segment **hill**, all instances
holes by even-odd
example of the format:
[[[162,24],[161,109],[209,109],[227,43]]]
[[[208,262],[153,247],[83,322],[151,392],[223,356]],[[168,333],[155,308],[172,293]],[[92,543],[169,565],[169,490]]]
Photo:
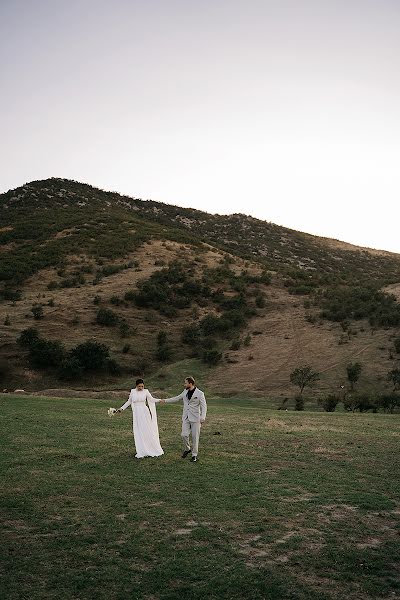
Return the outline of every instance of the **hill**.
[[[322,374],[315,394],[336,391],[345,381],[347,363],[357,360],[364,365],[360,385],[369,390],[387,389],[386,374],[398,364],[394,343],[400,332],[400,307],[395,295],[400,281],[400,255],[363,248],[298,232],[244,215],[211,215],[200,211],[127,197],[73,181],[55,178],[30,183],[0,195],[0,324],[1,328],[0,373],[3,387],[20,387],[35,390],[51,387],[124,387],[137,373],[150,377],[162,387],[172,386],[174,377],[183,375],[179,367],[198,372],[204,385],[223,395],[234,395],[238,389],[247,388],[253,396],[284,398],[295,391],[289,380],[290,371],[301,363],[309,363]],[[27,347],[16,344],[21,332],[33,326],[42,340],[61,340],[65,378],[60,378],[60,369],[29,360]],[[71,350],[90,338],[109,347],[108,370],[79,372],[73,369]]]

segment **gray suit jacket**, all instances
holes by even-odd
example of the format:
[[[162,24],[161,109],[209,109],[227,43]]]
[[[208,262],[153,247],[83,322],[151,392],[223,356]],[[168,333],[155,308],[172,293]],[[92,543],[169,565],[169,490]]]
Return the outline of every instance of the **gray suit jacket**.
[[[183,400],[183,411],[182,418],[183,422],[187,417],[192,422],[200,422],[200,420],[205,420],[207,411],[207,406],[205,396],[203,392],[200,389],[196,388],[191,398],[188,398],[186,389],[178,396],[169,398],[164,401],[167,403],[171,403]]]

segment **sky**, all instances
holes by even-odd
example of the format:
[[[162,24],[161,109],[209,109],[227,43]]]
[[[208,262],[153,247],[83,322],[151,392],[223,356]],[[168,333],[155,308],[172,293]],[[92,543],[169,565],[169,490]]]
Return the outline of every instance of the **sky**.
[[[69,178],[139,198],[150,199],[220,214],[244,213],[291,228],[360,245],[400,252],[400,0],[35,0],[0,0],[0,193],[30,181],[52,177]]]

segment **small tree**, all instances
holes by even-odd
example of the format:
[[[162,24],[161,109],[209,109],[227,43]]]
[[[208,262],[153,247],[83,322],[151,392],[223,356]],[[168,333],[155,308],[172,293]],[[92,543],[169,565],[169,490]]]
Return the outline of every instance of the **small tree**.
[[[4,321],[4,325],[6,326],[10,326],[11,325],[11,321],[9,315],[6,315],[6,317]]]
[[[290,380],[293,384],[298,386],[300,391],[301,396],[306,387],[312,387],[313,384],[320,379],[320,374],[312,369],[312,367],[308,365],[305,365],[294,369],[290,375]]]
[[[395,391],[400,388],[400,368],[395,368],[390,371],[389,371],[387,376],[388,380],[392,383],[393,387],[393,391]]]
[[[357,363],[350,363],[346,366],[348,382],[349,380],[351,390],[354,390],[354,386],[358,381],[362,370],[362,366],[360,363],[356,362]]]
[[[304,409],[305,402],[303,397],[301,393],[299,394],[297,394],[295,398],[295,410],[298,411],[303,411]]]
[[[400,353],[400,337],[397,337],[394,341],[394,345],[396,353]]]

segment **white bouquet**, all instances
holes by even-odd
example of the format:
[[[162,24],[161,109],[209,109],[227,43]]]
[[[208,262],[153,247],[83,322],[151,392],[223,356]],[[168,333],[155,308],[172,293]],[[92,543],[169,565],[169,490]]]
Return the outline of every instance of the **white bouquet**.
[[[112,407],[111,406],[108,410],[108,415],[109,417],[113,417],[114,415],[117,411],[118,410]]]

